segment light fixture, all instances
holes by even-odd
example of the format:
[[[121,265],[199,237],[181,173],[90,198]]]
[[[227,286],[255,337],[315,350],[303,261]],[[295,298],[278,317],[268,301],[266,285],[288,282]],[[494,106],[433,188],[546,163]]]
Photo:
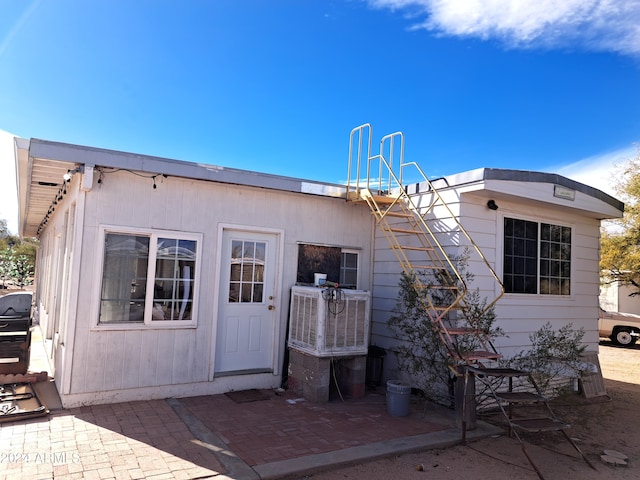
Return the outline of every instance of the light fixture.
[[[491,210],[498,210],[499,207],[493,199],[491,199],[486,203],[487,207]]]
[[[63,179],[65,183],[66,183],[70,182],[71,178],[72,178],[73,174],[80,172],[81,172],[81,167],[78,166],[73,169],[68,170],[63,176]]]

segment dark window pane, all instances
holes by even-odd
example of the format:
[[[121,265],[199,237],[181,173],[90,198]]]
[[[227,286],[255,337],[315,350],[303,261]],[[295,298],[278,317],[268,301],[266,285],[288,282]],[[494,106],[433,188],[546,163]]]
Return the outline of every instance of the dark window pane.
[[[528,276],[527,278],[526,276],[526,281],[524,291],[524,293],[532,294],[536,294],[537,292],[537,278],[534,276]]]
[[[540,280],[541,288],[541,293],[556,295],[569,295],[571,270],[570,266],[571,254],[571,228],[553,225],[543,224],[542,229],[548,232],[547,239],[541,240],[541,257],[540,261],[541,269],[541,276]],[[543,270],[546,261],[548,265],[548,270]]]
[[[505,218],[504,254],[503,261],[503,276],[505,279],[505,291],[512,293],[528,293],[529,285],[529,277],[537,278],[537,243],[538,227],[537,223],[528,221]],[[506,281],[509,274],[513,274],[513,277]]]
[[[549,240],[550,238],[550,226],[547,224],[542,224],[541,227],[541,232],[540,236],[541,240]]]
[[[548,242],[541,242],[540,249],[540,257],[543,258],[550,258],[550,247]]]
[[[513,259],[513,273],[516,274],[521,274],[519,275],[525,274],[525,259],[516,257],[514,258]]]
[[[251,302],[252,300],[252,285],[249,283],[243,283],[241,287],[241,302]]]
[[[253,289],[254,287],[253,298],[253,302],[257,302],[258,303],[262,302],[263,298],[263,284],[254,284]]]
[[[512,275],[505,275],[504,280],[504,285],[505,291],[509,292],[513,292],[514,290],[513,283],[513,279]]]
[[[239,296],[240,288],[240,283],[235,282],[231,282],[229,288],[229,302],[234,303],[238,303],[240,300],[240,294]]]
[[[511,237],[513,236],[514,228],[514,220],[509,218],[505,218],[504,221],[504,235],[507,236]]]
[[[549,274],[549,261],[547,260],[541,260],[540,263],[540,275],[543,276],[548,276]]]
[[[504,269],[505,275],[513,273],[513,259],[510,255],[509,257],[505,257],[504,264]]]

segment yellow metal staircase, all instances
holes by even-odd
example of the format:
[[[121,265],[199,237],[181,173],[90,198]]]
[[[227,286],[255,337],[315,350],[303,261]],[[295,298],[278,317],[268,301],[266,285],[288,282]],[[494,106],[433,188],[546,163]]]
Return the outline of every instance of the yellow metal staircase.
[[[367,203],[375,217],[380,230],[384,234],[404,273],[412,278],[429,317],[455,365],[463,365],[502,358],[492,344],[487,333],[478,325],[478,319],[496,303],[503,293],[502,284],[487,260],[447,203],[417,164],[404,162],[404,136],[399,132],[383,137],[380,143],[380,153],[372,154],[372,128],[368,123],[352,130],[350,139],[348,200]],[[494,299],[486,303],[482,311],[474,311],[467,301],[468,288],[456,259],[463,251],[473,255],[474,264],[484,267],[486,276],[493,284],[488,290],[497,293]],[[427,192],[418,197],[411,195],[403,182],[403,176],[410,170],[416,174],[422,190]],[[394,172],[394,160],[397,164]]]
[[[447,186],[445,179],[429,180],[417,163],[404,161],[404,136],[400,131],[381,138],[378,154],[372,151],[372,128],[368,123],[353,129],[350,136],[347,201],[366,203],[375,217],[379,229],[386,238],[405,275],[411,277],[417,293],[451,360],[451,370],[464,384],[465,393],[469,382],[480,382],[504,415],[511,435],[517,438],[527,459],[540,478],[545,479],[533,462],[518,431],[535,432],[559,430],[590,467],[595,469],[565,431],[569,426],[555,417],[547,401],[530,373],[502,367],[497,362],[502,356],[493,345],[488,332],[483,329],[480,320],[504,294],[502,282],[480,249],[460,222],[459,218],[435,185],[440,184]],[[483,293],[494,294],[494,298],[483,303],[479,309],[477,303],[469,301],[470,293],[458,260],[464,250],[467,264],[473,264],[475,275],[481,277],[483,284]],[[513,412],[516,405],[525,406],[540,405],[545,413],[532,418],[516,417]],[[528,383],[532,387],[530,392],[514,391],[514,379],[522,379],[520,385]],[[466,393],[462,411],[463,441],[466,437]],[[419,191],[411,192],[412,185],[419,185]]]

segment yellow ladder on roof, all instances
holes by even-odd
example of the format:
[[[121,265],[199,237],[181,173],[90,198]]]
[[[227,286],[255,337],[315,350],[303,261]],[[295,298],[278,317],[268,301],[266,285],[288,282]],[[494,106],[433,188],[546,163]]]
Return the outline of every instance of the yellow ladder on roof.
[[[350,137],[347,201],[367,202],[375,217],[380,230],[386,238],[404,273],[412,278],[429,317],[454,363],[460,365],[473,364],[485,360],[495,360],[501,357],[492,344],[487,334],[475,321],[495,305],[504,292],[501,281],[478,246],[418,164],[404,162],[404,136],[400,131],[381,138],[378,154],[372,152],[372,128],[369,123],[353,128]],[[482,311],[471,312],[467,301],[468,289],[455,258],[463,244],[474,254],[474,264],[483,266],[489,278],[498,286],[492,290],[499,292],[493,300],[486,302]],[[425,192],[419,196],[410,194],[402,178],[410,168]],[[462,335],[474,337],[477,348],[472,351],[463,351],[455,338]]]

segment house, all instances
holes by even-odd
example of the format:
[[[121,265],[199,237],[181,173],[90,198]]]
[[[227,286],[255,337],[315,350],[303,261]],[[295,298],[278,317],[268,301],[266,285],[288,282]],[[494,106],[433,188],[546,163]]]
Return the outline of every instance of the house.
[[[314,272],[326,272],[328,280],[371,293],[370,343],[392,349],[394,341],[385,322],[394,308],[400,270],[368,207],[346,200],[348,187],[201,164],[40,140],[15,138],[20,236],[37,236],[41,241],[37,264],[36,315],[45,336],[57,387],[64,406],[221,393],[233,390],[279,387],[286,373],[288,311],[292,286],[313,283]],[[527,345],[529,333],[548,321],[558,326],[569,322],[585,327],[589,349],[597,349],[599,220],[621,216],[623,204],[595,189],[553,174],[506,170],[482,169],[451,176],[435,182],[457,220],[471,233],[493,270],[510,282],[506,293],[495,306],[507,336],[498,347],[513,352]],[[523,254],[505,249],[505,242],[534,246],[534,261],[554,264],[544,278],[505,265],[532,260]],[[419,182],[406,188],[418,202],[428,202],[434,193],[431,186]],[[496,293],[499,289],[481,273],[476,277],[484,292]],[[565,252],[563,258],[537,258],[545,248]],[[538,232],[559,228],[560,236],[541,240]],[[514,235],[514,228],[536,233],[535,237]],[[387,377],[394,374],[391,361],[385,365]]]

